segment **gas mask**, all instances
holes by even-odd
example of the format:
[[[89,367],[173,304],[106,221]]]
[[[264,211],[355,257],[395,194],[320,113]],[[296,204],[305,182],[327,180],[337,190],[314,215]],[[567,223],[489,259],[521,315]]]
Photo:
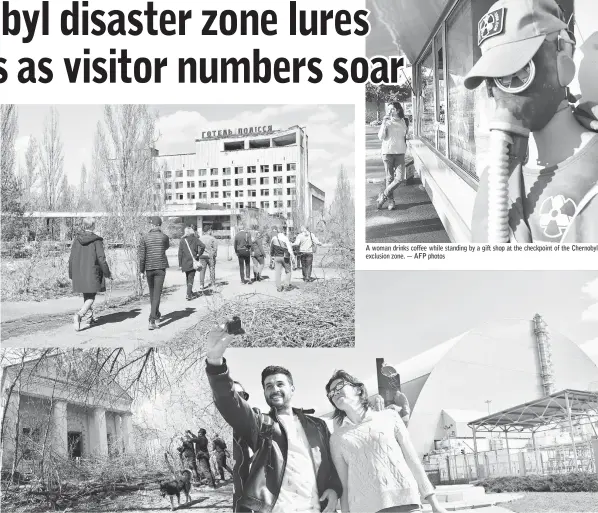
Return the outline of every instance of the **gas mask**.
[[[511,174],[527,162],[528,141],[530,132],[542,130],[550,121],[566,99],[566,88],[575,76],[575,65],[572,58],[575,44],[573,37],[566,29],[554,34],[549,34],[531,61],[513,75],[497,78],[489,78],[486,82],[489,93],[495,100],[495,112],[490,125],[490,140],[488,176],[488,243],[505,243],[510,241],[508,180]]]

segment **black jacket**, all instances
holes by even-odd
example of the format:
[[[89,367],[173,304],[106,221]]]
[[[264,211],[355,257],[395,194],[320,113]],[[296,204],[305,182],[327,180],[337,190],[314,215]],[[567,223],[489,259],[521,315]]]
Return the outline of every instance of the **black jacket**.
[[[250,469],[239,504],[255,512],[270,513],[276,503],[281,487],[285,469],[288,447],[287,437],[284,428],[278,420],[276,411],[272,410],[267,414],[261,413],[258,409],[254,409],[235,392],[233,381],[230,377],[225,360],[222,366],[207,365],[206,370],[217,408],[227,423],[233,428],[235,435],[243,438],[254,454]],[[329,442],[330,433],[324,420],[306,414],[303,410],[293,409],[302,425],[313,453],[316,450],[320,452],[321,460],[316,477],[318,492],[320,496],[328,489],[333,489],[340,499],[342,492],[342,484],[332,461]]]
[[[194,260],[198,260],[204,252],[206,248],[204,244],[194,235],[182,237],[179,243],[178,260],[182,271],[186,272],[194,270],[193,263]],[[186,246],[188,242],[189,247]]]
[[[166,256],[166,251],[170,246],[170,238],[157,227],[152,229],[142,237],[138,250],[139,256],[139,272],[143,273],[147,271],[165,269],[169,267],[168,260]]]
[[[90,231],[83,231],[77,235],[73,241],[69,261],[69,277],[72,281],[73,288],[73,292],[86,293],[95,293],[105,291],[105,278],[110,278],[111,274],[106,260],[102,238]]]
[[[237,233],[234,239],[234,249],[235,253],[239,256],[249,256],[251,251],[252,244],[252,240],[251,236],[248,231],[242,230]]]

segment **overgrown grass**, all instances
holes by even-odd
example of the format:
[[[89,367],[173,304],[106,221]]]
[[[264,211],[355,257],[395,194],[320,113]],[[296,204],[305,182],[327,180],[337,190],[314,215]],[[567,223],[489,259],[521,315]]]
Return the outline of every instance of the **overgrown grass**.
[[[205,316],[192,328],[186,331],[173,343],[183,346],[203,347],[206,335],[216,323],[222,324],[233,316],[239,316],[242,320],[246,334],[238,338],[234,347],[295,347],[299,348],[330,347],[353,347],[355,343],[355,281],[354,272],[343,271],[338,278],[317,281],[305,285],[300,292],[270,295],[253,293],[243,295],[213,305],[211,313]]]
[[[492,493],[513,492],[598,492],[598,476],[594,473],[577,472],[576,473],[545,475],[511,476],[507,476],[488,478],[474,483],[485,488],[486,492]]]
[[[501,506],[511,511],[519,513],[598,513],[598,493],[594,492],[580,492],[576,493],[566,492],[532,492],[526,494],[524,498]]]

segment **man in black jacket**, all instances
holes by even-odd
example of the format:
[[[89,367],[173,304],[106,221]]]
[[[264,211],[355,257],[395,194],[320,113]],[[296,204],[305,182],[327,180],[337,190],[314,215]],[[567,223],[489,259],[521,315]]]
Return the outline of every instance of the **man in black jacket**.
[[[139,271],[142,277],[146,276],[149,288],[150,304],[149,329],[152,330],[156,328],[156,322],[159,323],[161,315],[159,311],[160,301],[167,268],[169,267],[166,251],[170,245],[169,237],[161,231],[161,226],[162,222],[160,216],[153,216],[150,220],[152,227],[141,239],[138,250],[139,256]]]
[[[282,513],[297,511],[306,512],[334,512],[342,492],[342,486],[331,457],[329,441],[330,433],[325,422],[291,406],[294,389],[291,372],[281,367],[269,366],[261,373],[265,400],[272,409],[267,415],[252,407],[236,392],[223,354],[235,336],[226,333],[223,327],[216,327],[209,333],[206,348],[207,359],[206,370],[217,408],[236,435],[243,438],[254,453],[249,475],[238,504],[255,512]]]
[[[189,429],[186,433],[189,440],[195,444],[195,452],[197,460],[197,467],[199,472],[200,480],[205,477],[206,480],[210,483],[212,487],[215,487],[215,479],[210,465],[209,442],[204,428],[200,428],[196,437]]]
[[[242,223],[239,227],[239,231],[236,235],[234,241],[234,249],[238,258],[241,281],[244,284],[248,284],[252,283],[250,275],[250,263],[252,240],[250,233]]]

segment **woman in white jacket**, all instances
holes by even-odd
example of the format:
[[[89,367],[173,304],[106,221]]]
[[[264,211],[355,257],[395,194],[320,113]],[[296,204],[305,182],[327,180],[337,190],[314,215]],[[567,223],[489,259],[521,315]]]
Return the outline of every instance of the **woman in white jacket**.
[[[345,371],[339,370],[334,373],[326,386],[327,395],[335,410],[334,415],[335,429],[330,439],[331,452],[333,461],[343,485],[341,504],[342,513],[409,512],[418,512],[422,510],[422,497],[430,504],[434,513],[447,513],[439,504],[432,486],[412,444],[406,427],[396,411],[389,409],[374,411],[370,407],[365,386]]]
[[[392,210],[395,206],[393,194],[393,190],[399,185],[406,180],[405,154],[407,147],[406,141],[408,130],[408,121],[405,117],[403,108],[399,102],[394,102],[388,106],[387,115],[384,117],[377,137],[382,141],[381,153],[386,173],[386,180],[385,189],[378,195],[377,205],[379,209],[383,207],[384,203],[388,200],[388,209]],[[395,173],[400,166],[400,175]]]

